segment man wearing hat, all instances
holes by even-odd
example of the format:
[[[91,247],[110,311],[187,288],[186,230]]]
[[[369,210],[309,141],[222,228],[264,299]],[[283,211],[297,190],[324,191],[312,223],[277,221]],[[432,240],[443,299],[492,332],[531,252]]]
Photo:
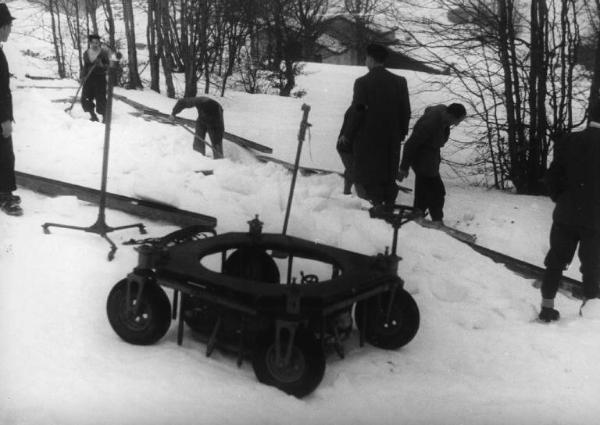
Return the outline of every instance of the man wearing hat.
[[[20,198],[12,193],[16,189],[15,166],[15,157],[13,148],[12,137],[13,107],[9,80],[10,76],[9,69],[6,57],[0,46],[0,125],[1,129],[0,140],[0,210],[9,215],[18,216],[24,214],[20,205]],[[0,3],[0,44],[7,41],[11,31],[13,18],[10,13],[6,4]]]
[[[366,49],[366,65],[369,72],[355,81],[351,109],[348,115],[348,120],[338,140],[338,149],[351,151],[353,156],[351,176],[358,196],[371,202],[374,210],[382,210],[393,206],[398,190],[395,180],[398,176],[398,167],[400,156],[401,144],[408,132],[408,126],[411,112],[406,79],[385,69],[384,64],[389,54],[388,49],[381,44],[369,44]]]
[[[89,48],[84,52],[83,57],[84,63],[82,73],[83,83],[81,103],[84,111],[89,112],[91,121],[99,121],[97,114],[102,116],[103,123],[106,105],[106,76],[110,61],[110,57],[111,51],[105,46],[101,46],[100,37],[96,34],[92,34],[88,36]]]

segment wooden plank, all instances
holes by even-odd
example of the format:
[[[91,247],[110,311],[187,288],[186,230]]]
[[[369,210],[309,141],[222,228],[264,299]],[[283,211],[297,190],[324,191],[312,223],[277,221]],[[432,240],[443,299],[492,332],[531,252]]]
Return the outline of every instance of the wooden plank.
[[[112,193],[106,193],[106,207],[149,219],[168,222],[183,227],[200,224],[215,227],[217,223],[217,218],[177,208],[173,206],[153,201],[143,200]],[[100,191],[95,189],[16,171],[17,183],[20,187],[50,196],[74,196],[83,201],[97,204],[100,199]]]
[[[300,166],[299,171],[304,175],[314,175],[318,174],[322,175],[331,174],[337,174],[343,177],[343,173],[331,170],[310,167]],[[283,166],[292,172],[295,164],[276,158],[270,156],[258,154],[254,156],[259,160],[263,162],[271,162],[276,163]]]

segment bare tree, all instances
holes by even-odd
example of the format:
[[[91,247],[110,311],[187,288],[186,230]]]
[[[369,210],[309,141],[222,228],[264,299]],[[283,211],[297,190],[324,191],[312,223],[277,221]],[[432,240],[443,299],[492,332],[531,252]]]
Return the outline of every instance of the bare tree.
[[[160,93],[160,56],[157,49],[157,39],[159,30],[158,27],[157,22],[159,22],[157,14],[157,0],[147,0],[147,23],[146,34],[148,49],[150,74],[151,76],[150,89]]]
[[[480,120],[475,126],[479,129],[479,156],[473,159],[475,173],[491,169],[496,187],[503,188],[512,186],[520,193],[539,193],[543,191],[541,180],[546,168],[551,140],[576,125],[573,119],[573,102],[582,101],[574,90],[576,77],[573,71],[576,61],[576,50],[579,43],[576,0],[531,0],[528,14],[516,0],[437,0],[435,9],[450,11],[447,15],[428,20],[416,19],[404,28],[420,52],[429,59],[445,65],[452,71],[447,86],[456,95],[469,104],[474,117]]]
[[[60,23],[61,19],[60,10],[55,0],[49,0],[48,6],[51,18],[52,34],[53,41],[58,70],[58,74],[60,78],[66,78],[66,73],[64,51],[64,44],[62,38],[61,27]]]
[[[127,43],[127,47],[128,59],[127,63],[128,73],[128,77],[126,87],[130,89],[142,88],[142,85],[138,70],[137,53],[136,47],[135,28],[134,15],[133,11],[132,0],[122,0],[123,10],[123,18]]]
[[[274,81],[274,86],[279,89],[280,96],[289,96],[295,85],[295,78],[301,71],[300,61],[307,44],[317,39],[323,29],[321,25],[328,8],[328,2],[324,0],[269,0],[262,3],[261,20],[262,25],[260,30],[264,36],[266,44],[266,67],[271,73],[271,77]]]

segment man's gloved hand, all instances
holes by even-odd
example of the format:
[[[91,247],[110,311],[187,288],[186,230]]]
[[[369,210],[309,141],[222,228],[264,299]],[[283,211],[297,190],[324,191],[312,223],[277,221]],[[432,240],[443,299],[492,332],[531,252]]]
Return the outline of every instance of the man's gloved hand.
[[[7,138],[11,136],[12,134],[12,122],[9,120],[8,120],[1,123],[2,135],[5,138]]]
[[[409,170],[399,169],[398,174],[398,181],[402,181],[406,178],[407,178],[409,174]]]

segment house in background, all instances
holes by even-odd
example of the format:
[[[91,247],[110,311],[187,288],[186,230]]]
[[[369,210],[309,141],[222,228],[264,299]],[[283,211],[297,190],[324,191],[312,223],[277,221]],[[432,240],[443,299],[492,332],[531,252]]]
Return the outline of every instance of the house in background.
[[[443,70],[432,67],[402,52],[400,42],[396,36],[396,28],[390,28],[371,23],[366,27],[361,28],[350,18],[344,15],[337,15],[323,21],[323,31],[321,36],[316,40],[315,44],[304,59],[308,61],[344,65],[364,65],[364,45],[374,42],[387,46],[391,53],[386,63],[386,67],[394,69],[402,69],[418,71],[436,74],[444,74]],[[365,40],[362,43],[356,40]]]

